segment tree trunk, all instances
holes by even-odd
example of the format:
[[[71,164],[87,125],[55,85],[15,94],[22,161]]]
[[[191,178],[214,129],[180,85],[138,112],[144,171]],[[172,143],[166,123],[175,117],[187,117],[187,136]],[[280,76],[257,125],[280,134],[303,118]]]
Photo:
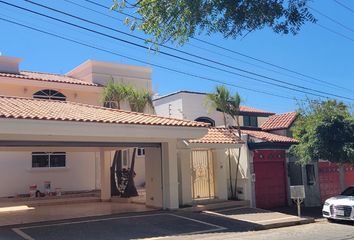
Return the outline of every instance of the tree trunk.
[[[235,198],[238,199],[237,192],[237,188],[238,178],[239,168],[241,152],[241,148],[239,148],[238,151],[236,167],[236,171],[235,184]],[[239,116],[236,116],[236,122],[237,128],[238,136],[241,140],[241,132],[239,120]]]
[[[135,174],[134,168],[135,166],[136,152],[137,148],[134,148],[129,174],[128,182],[123,194],[122,197],[131,197],[138,196],[138,194],[137,190],[135,186],[134,178]]]
[[[229,182],[230,186],[229,189],[230,187],[231,199],[235,198],[234,197],[234,194],[232,182],[232,167],[231,163],[232,165],[231,158],[231,153],[230,149],[228,149],[228,153],[229,167]]]
[[[234,198],[234,194],[232,180],[232,171],[231,166],[232,168],[231,163],[231,152],[229,148],[226,150],[228,150],[228,154],[229,168],[229,185],[231,186],[229,186],[231,197],[231,199]],[[223,113],[224,127],[227,128],[226,115],[227,114]]]

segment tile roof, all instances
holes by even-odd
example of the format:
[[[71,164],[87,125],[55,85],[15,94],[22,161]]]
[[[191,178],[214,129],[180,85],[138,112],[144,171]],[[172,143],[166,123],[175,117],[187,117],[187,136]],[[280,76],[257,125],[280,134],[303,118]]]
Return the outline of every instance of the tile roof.
[[[208,127],[209,125],[204,123],[192,121],[177,119],[162,117],[158,116],[115,109],[111,109],[102,107],[70,102],[49,100],[44,100],[28,98],[0,96],[0,118],[21,119],[46,120],[68,121],[83,122],[95,122],[100,123],[146,125],[169,126],[198,127]]]
[[[96,84],[88,82],[78,79],[63,75],[36,72],[24,71],[19,71],[21,72],[17,74],[15,73],[1,73],[0,71],[0,77],[19,78],[24,79],[41,81],[52,82],[53,82],[82,85],[89,86],[99,86]]]
[[[297,115],[297,113],[295,112],[288,112],[290,113],[279,114],[271,116],[270,116],[268,120],[264,122],[261,126],[262,130],[273,130],[288,129],[296,119]]]
[[[211,127],[213,128],[209,128],[208,133],[203,137],[199,139],[191,140],[188,142],[192,143],[196,143],[215,144],[243,144],[244,142],[236,135],[236,131],[235,131],[231,129],[223,128],[219,128]]]
[[[240,112],[243,113],[259,113],[271,115],[275,114],[275,113],[263,110],[250,107],[246,106],[240,106]]]
[[[254,130],[241,130],[242,132],[242,134],[247,134],[251,136],[252,137],[260,139],[268,142],[279,143],[298,143],[298,141],[296,139],[280,135],[269,133],[264,131]]]

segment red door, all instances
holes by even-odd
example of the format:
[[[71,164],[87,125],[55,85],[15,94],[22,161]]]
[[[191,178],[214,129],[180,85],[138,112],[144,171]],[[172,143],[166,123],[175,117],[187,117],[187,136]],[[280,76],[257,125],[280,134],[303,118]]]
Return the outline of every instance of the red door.
[[[287,204],[286,184],[285,161],[285,150],[255,150],[254,153],[254,168],[256,179],[255,184],[256,206],[259,208],[263,208],[268,209],[278,207],[286,206]]]
[[[338,195],[341,191],[340,182],[339,169],[339,165],[337,164],[326,162],[319,162],[318,165],[319,174],[319,178],[321,197],[321,201],[323,204],[325,200],[331,197]]]

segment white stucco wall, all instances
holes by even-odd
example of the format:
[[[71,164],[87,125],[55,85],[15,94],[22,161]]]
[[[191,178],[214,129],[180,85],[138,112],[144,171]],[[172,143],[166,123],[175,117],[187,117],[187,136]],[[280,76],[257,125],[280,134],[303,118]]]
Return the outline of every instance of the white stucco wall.
[[[253,201],[252,176],[252,157],[251,152],[248,148],[246,143],[241,147],[240,163],[239,166],[239,170],[237,183],[237,187],[239,191],[238,194],[238,198],[244,200],[249,200],[252,206]],[[237,156],[239,153],[239,149],[230,149],[231,155],[231,171],[232,176],[231,178],[233,187],[235,188],[235,181],[236,173],[237,165],[236,167],[237,160]],[[226,167],[228,191],[230,197],[230,192],[229,188],[230,184],[230,180],[229,167],[230,167],[227,154],[225,154],[226,162]],[[242,139],[246,142],[247,140],[247,136],[242,136]]]
[[[96,188],[96,177],[95,164],[95,153],[91,152],[67,152],[66,168],[40,169],[32,169],[31,167],[32,161],[31,152],[0,152],[0,178],[1,184],[0,193],[0,197],[15,196],[19,194],[29,193],[29,186],[36,183],[38,188],[42,192],[44,189],[44,181],[51,181],[51,187],[53,191],[57,188],[62,188],[62,191],[92,190]]]
[[[136,87],[139,89],[146,89],[152,92],[152,84],[151,79],[152,69],[147,67],[137,66],[107,62],[91,60],[88,60],[66,74],[69,76],[77,78],[85,81],[90,82],[96,83],[102,85],[106,85],[109,81],[113,81],[118,83],[128,84]]]
[[[206,95],[200,94],[194,94],[181,92],[170,96],[161,98],[154,101],[155,110],[157,115],[170,117],[184,119],[194,120],[199,117],[209,117],[215,121],[216,126],[220,126],[224,124],[223,119],[222,113],[217,111],[216,110],[207,99]]]
[[[159,98],[154,101],[155,110],[157,115],[163,116],[183,119],[194,120],[200,117],[208,117],[215,121],[215,126],[224,126],[224,121],[222,112],[216,110],[214,105],[210,101],[205,94],[188,92],[182,92]],[[268,117],[257,116],[258,126],[261,126],[268,118]],[[236,124],[234,120],[230,117],[226,115],[226,120],[228,125],[235,126]],[[243,126],[243,117],[242,115],[239,117],[240,125]]]
[[[183,119],[185,118],[183,114],[183,107],[182,96],[178,94],[177,94],[167,98],[163,98],[157,101],[154,101],[154,105],[156,114],[160,116],[177,118],[179,119]]]
[[[161,148],[146,148],[145,151],[146,165],[145,163],[146,181],[146,205],[152,207],[161,208],[163,207],[162,188],[162,170],[161,161],[162,163],[161,154]]]

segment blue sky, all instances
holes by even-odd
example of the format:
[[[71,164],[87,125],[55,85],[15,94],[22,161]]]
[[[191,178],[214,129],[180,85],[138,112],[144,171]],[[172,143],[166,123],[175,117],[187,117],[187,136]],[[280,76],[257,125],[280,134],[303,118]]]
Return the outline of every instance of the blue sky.
[[[328,31],[314,24],[308,23],[297,36],[276,34],[269,29],[265,29],[249,34],[243,39],[230,39],[226,40],[217,34],[210,36],[197,36],[204,40],[302,73],[344,87],[338,88],[257,62],[192,40],[192,41],[179,49],[250,71],[301,86],[352,98],[354,98],[354,60],[354,13],[343,8],[332,0],[315,0],[310,4],[313,8],[326,14],[349,28],[347,29],[314,12],[320,24],[346,36],[350,40]],[[141,49],[107,38],[72,27],[4,5],[0,2],[0,17],[13,20],[94,45],[125,55],[143,60],[152,64],[159,64],[185,72],[196,74],[258,91],[263,91],[287,97],[282,98],[233,87],[229,87],[232,92],[238,91],[242,96],[244,105],[280,112],[286,112],[295,110],[297,99],[304,99],[307,95],[261,83],[223,72],[185,62]],[[129,64],[144,65],[127,59],[82,46],[16,26],[0,21],[0,52],[4,55],[19,57],[23,59],[20,69],[64,74],[87,59],[94,59]],[[166,71],[158,68],[153,67],[153,90],[161,95],[180,90],[184,90],[208,92],[213,91],[217,83]],[[67,1],[33,0],[33,1],[80,16],[129,33],[129,28],[116,18],[122,19],[125,17],[118,13],[102,9],[83,0],[69,0],[112,16],[108,17],[76,6]],[[105,29],[98,28],[63,15],[46,10],[20,0],[14,0],[9,2],[44,13],[112,35],[131,41],[137,42],[136,40]],[[354,9],[354,1],[338,0],[340,1]],[[111,0],[97,1],[108,6],[111,4]],[[135,30],[134,34],[144,37],[142,33]]]

